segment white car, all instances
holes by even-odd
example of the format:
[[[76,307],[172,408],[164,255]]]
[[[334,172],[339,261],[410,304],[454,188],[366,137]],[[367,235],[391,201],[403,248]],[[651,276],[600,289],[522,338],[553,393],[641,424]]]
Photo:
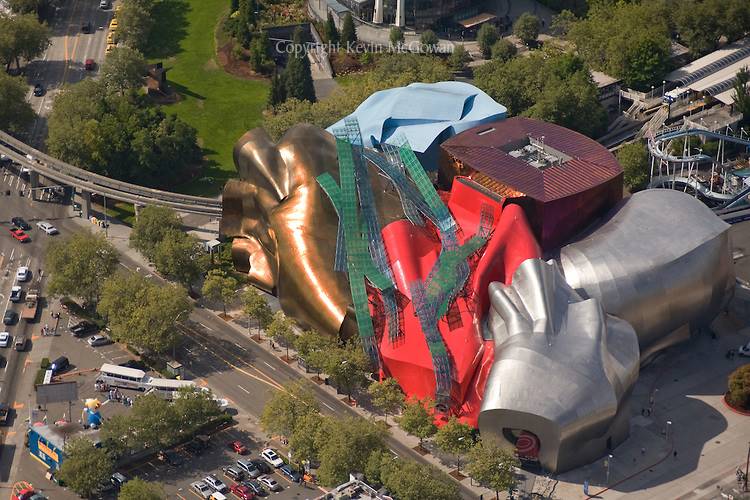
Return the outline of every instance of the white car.
[[[209,499],[213,491],[204,481],[198,481],[191,483],[191,488],[201,497],[205,499]]]
[[[59,233],[59,232],[55,226],[48,222],[44,221],[41,221],[37,223],[37,227],[48,235],[54,235]]]
[[[22,266],[17,269],[16,278],[17,282],[25,282],[29,280],[30,276],[30,272],[28,267]]]
[[[0,332],[0,347],[8,347],[10,344],[10,334],[7,332]]]
[[[275,492],[282,491],[283,489],[281,485],[274,479],[267,475],[266,475],[259,478],[258,480],[270,490],[270,491]]]
[[[738,354],[741,356],[745,356],[750,357],[750,342],[748,342],[738,348]]]
[[[281,467],[285,463],[275,450],[270,448],[266,448],[260,453],[261,457],[274,467]]]
[[[96,347],[110,344],[111,340],[107,336],[101,335],[94,335],[87,340],[88,344],[92,347]]]
[[[22,299],[22,287],[17,285],[16,285],[11,288],[10,301],[16,303],[21,301]]]
[[[215,491],[217,491],[221,493],[225,493],[229,491],[227,485],[220,480],[216,475],[210,474],[202,480]]]

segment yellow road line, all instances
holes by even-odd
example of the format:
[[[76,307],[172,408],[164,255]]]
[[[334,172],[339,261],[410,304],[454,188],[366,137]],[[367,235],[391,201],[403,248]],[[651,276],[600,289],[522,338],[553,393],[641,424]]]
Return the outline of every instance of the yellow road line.
[[[78,0],[74,0],[70,15],[68,19],[68,23],[64,40],[65,58],[64,73],[63,71],[62,83],[65,84],[69,66],[70,60],[68,56],[68,39],[70,32],[72,20],[75,13],[76,8],[78,4]],[[74,54],[78,44],[78,33],[77,35],[76,44],[73,52]]]

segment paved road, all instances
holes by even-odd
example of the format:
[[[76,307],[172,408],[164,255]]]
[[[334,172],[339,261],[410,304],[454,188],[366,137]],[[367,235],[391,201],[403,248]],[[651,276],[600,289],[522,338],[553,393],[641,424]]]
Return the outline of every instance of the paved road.
[[[53,100],[64,84],[78,82],[88,74],[96,74],[100,63],[103,61],[106,44],[106,35],[108,24],[112,16],[112,10],[104,11],[98,9],[99,0],[70,0],[62,3],[50,26],[52,31],[51,44],[41,59],[30,62],[27,68],[27,78],[29,85],[28,99],[34,110],[39,116],[35,121],[30,132],[31,144],[42,150],[47,134],[47,117],[51,110]],[[33,95],[33,86],[40,82],[46,89],[45,95],[38,97]],[[92,72],[84,70],[84,63],[89,57],[96,62],[96,70]],[[84,34],[81,30],[82,24],[91,21],[94,30],[91,34]]]

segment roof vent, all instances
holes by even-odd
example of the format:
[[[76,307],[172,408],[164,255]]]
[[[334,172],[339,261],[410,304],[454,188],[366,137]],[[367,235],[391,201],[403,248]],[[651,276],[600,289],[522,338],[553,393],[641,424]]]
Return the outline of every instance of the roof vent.
[[[486,129],[481,131],[477,133],[478,136],[482,136],[489,133],[494,132],[496,129],[493,127]]]

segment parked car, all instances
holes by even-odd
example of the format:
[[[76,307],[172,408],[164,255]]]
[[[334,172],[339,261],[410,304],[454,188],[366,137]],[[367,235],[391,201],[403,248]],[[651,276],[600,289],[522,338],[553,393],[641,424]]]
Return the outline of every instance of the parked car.
[[[269,474],[273,472],[273,470],[265,460],[257,459],[251,461],[261,472],[263,474]]]
[[[47,234],[50,235],[54,235],[59,233],[59,232],[55,226],[48,222],[44,221],[41,221],[37,223],[37,227]]]
[[[738,348],[738,354],[741,356],[745,356],[750,357],[750,342],[747,342],[749,343],[743,345]]]
[[[14,344],[14,349],[19,352],[22,352],[26,350],[27,343],[27,339],[25,335],[21,334],[16,336]]]
[[[14,217],[11,219],[11,223],[21,229],[25,231],[31,230],[32,228],[23,218],[19,217]]]
[[[95,68],[95,63],[94,59],[88,58],[87,58],[84,63],[84,69],[88,71],[93,71]]]
[[[241,441],[236,440],[229,443],[229,447],[235,452],[241,455],[246,455],[249,451],[247,448]]]
[[[298,483],[302,480],[302,475],[297,471],[287,464],[279,467],[279,471],[285,476],[292,481]]]
[[[10,334],[7,332],[0,332],[0,347],[7,347],[10,345],[11,339]]]
[[[113,18],[110,22],[109,29],[113,31],[117,30],[119,24],[117,19],[115,18]]]
[[[263,474],[262,473],[255,464],[250,460],[244,459],[240,459],[236,462],[238,467],[245,471],[250,478],[256,478]]]
[[[109,337],[102,335],[94,335],[87,340],[88,344],[92,347],[96,347],[110,344],[112,342]]]
[[[38,97],[42,96],[45,94],[45,90],[44,86],[40,83],[36,83],[34,87],[33,94]]]
[[[25,243],[30,241],[30,237],[21,229],[14,226],[12,226],[9,230],[11,237],[20,242]]]
[[[161,461],[166,463],[171,466],[177,467],[183,464],[184,462],[183,458],[176,452],[172,450],[160,450],[157,455],[157,458]]]
[[[9,309],[5,311],[3,319],[3,324],[6,325],[13,325],[17,322],[18,318],[18,314],[14,311]]]
[[[276,451],[270,448],[265,448],[261,453],[261,457],[274,467],[280,467],[285,464],[283,460],[276,452]]]
[[[17,268],[16,276],[16,280],[19,282],[25,282],[29,280],[30,278],[30,272],[28,267],[24,266]]]
[[[11,288],[10,301],[16,303],[17,303],[22,301],[23,295],[23,290],[21,286],[15,285]]]
[[[85,336],[90,333],[98,331],[98,326],[88,321],[83,320],[70,327],[71,333],[76,337],[81,337]]]
[[[66,370],[70,365],[68,358],[64,356],[60,356],[51,363],[50,368],[52,371],[53,375],[60,373]]]
[[[108,54],[116,47],[115,44],[109,43],[108,43],[105,50],[105,54]]]
[[[245,486],[251,490],[257,496],[265,496],[268,494],[259,481],[251,480],[246,480],[241,483],[244,487]]]
[[[283,490],[282,486],[274,479],[267,475],[266,475],[259,478],[259,481],[272,492],[278,492]]]
[[[107,9],[111,7],[111,0],[100,0],[99,7],[101,9]]]
[[[229,491],[227,485],[220,480],[215,474],[210,474],[204,478],[203,481],[214,490],[221,493],[225,493]]]
[[[116,472],[111,475],[110,480],[115,487],[119,490],[128,480],[126,476],[121,473],[117,472]]]
[[[225,476],[235,481],[241,481],[244,476],[244,472],[240,469],[233,465],[222,467],[222,471]]]
[[[0,425],[6,426],[9,422],[10,412],[10,406],[4,403],[0,403]]]
[[[201,498],[208,499],[211,495],[213,491],[210,486],[203,481],[197,481],[192,483],[191,482],[191,487]]]
[[[253,500],[255,497],[255,493],[248,487],[242,484],[233,484],[230,489],[233,494],[237,497],[242,500]]]

